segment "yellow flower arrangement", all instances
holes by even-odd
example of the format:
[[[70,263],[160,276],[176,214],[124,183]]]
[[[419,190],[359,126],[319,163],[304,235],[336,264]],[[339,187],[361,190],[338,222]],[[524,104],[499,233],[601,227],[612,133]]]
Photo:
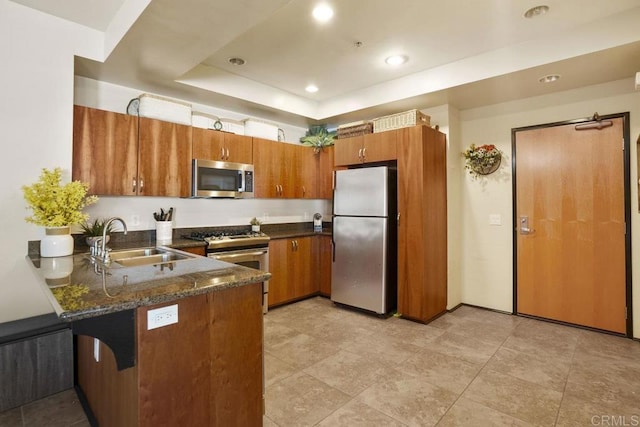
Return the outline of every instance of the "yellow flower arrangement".
[[[72,284],[69,285],[51,289],[52,293],[62,308],[69,311],[78,310],[83,308],[87,305],[82,297],[90,291],[87,286],[80,284]]]
[[[27,222],[46,227],[62,227],[82,223],[88,219],[88,214],[82,213],[82,209],[98,200],[97,196],[87,196],[88,184],[78,181],[74,181],[61,186],[62,172],[60,168],[49,170],[43,168],[38,182],[31,185],[22,187],[25,199],[33,211],[33,215],[25,218]]]

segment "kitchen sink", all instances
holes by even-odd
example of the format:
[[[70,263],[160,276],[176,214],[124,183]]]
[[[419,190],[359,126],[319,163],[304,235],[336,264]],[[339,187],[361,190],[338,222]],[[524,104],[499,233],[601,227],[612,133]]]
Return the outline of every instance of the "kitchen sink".
[[[118,264],[124,267],[138,266],[154,264],[159,264],[178,261],[188,259],[196,258],[198,256],[182,252],[179,252],[164,248],[151,247],[149,248],[145,248],[111,251],[110,256],[111,262]]]

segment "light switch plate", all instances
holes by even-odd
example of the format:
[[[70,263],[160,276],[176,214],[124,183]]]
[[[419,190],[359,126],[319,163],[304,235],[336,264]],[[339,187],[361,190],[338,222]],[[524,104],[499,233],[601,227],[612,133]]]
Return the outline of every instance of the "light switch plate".
[[[492,225],[502,225],[501,215],[499,214],[490,214],[489,217],[489,224]]]
[[[178,323],[178,304],[173,305],[147,311],[147,322],[148,324],[147,329],[149,330],[154,329],[165,326]]]

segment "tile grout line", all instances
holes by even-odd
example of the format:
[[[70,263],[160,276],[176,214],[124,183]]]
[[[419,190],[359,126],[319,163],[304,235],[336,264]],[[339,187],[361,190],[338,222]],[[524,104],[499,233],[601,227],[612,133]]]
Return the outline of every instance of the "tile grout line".
[[[502,347],[506,341],[511,335],[511,332],[500,344],[491,356],[484,363],[478,371],[477,373],[460,393],[453,403],[449,407],[445,412],[438,420],[435,425],[437,426],[442,420],[449,412],[453,406],[457,403],[465,392],[480,374],[489,362]],[[474,401],[476,403],[481,404],[482,406],[486,406],[482,404]],[[488,409],[493,409],[492,407]],[[497,411],[501,413],[501,411]]]
[[[575,356],[577,352],[578,346],[585,332],[580,332],[570,361],[569,370],[566,377],[562,394],[558,407],[554,424],[555,427],[558,422],[561,408],[564,400],[570,374],[574,367]]]

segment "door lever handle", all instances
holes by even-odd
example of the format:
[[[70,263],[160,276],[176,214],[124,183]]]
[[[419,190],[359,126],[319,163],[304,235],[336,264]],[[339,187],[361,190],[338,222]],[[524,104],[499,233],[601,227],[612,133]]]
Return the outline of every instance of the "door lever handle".
[[[529,220],[528,216],[521,216],[520,219],[520,234],[523,235],[533,234],[534,230],[533,229],[529,227]]]

